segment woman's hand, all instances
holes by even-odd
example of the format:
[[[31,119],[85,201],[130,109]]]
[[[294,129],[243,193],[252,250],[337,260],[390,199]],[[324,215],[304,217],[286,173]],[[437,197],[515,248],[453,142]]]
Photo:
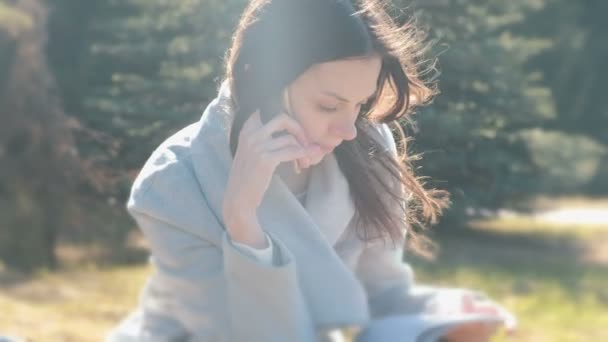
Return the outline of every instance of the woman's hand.
[[[297,121],[285,114],[279,114],[266,124],[262,124],[259,111],[255,111],[245,122],[239,134],[238,144],[230,171],[223,204],[223,217],[231,237],[239,236],[247,239],[254,236],[264,236],[257,224],[257,210],[269,185],[276,167],[283,162],[290,162],[300,158],[307,158],[321,151],[318,145],[309,145],[305,132]],[[271,135],[285,130],[288,134],[275,137]]]
[[[488,342],[491,338],[503,324],[500,322],[473,322],[457,326],[457,327],[448,332],[442,340],[442,341],[453,342]],[[472,295],[468,294],[462,296],[462,312],[467,313],[479,313],[497,316],[500,320],[504,319],[501,314],[501,310],[495,303],[486,300],[482,301],[475,300]]]
[[[479,322],[474,322],[458,326],[452,330],[440,341],[453,342],[489,342],[491,338],[496,332],[499,327],[499,323]]]

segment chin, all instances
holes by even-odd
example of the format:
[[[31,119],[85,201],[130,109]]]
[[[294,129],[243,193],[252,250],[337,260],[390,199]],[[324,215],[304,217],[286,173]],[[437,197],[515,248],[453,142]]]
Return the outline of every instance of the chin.
[[[326,154],[323,154],[315,158],[310,160],[311,164],[311,165],[315,165],[319,163],[324,159],[325,155]]]

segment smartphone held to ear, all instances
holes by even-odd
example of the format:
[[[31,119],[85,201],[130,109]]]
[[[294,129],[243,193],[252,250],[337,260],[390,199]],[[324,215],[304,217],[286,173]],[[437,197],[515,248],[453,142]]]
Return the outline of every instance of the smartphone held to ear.
[[[283,103],[283,108],[284,106],[286,112],[289,116],[293,117],[293,115],[288,89],[289,89],[287,86],[283,92],[283,98],[282,96]],[[301,168],[298,160],[294,160],[293,162],[294,166],[294,170],[298,175],[301,171]]]
[[[288,88],[286,87],[282,95],[282,103],[281,110],[285,111],[288,116],[294,118],[293,113],[291,106]],[[268,123],[276,114],[276,109],[272,110],[269,108],[260,108],[260,117],[263,124]],[[293,160],[294,170],[298,175],[301,171],[301,169],[299,160]],[[287,133],[277,133],[272,136],[280,136],[283,134],[289,134]]]

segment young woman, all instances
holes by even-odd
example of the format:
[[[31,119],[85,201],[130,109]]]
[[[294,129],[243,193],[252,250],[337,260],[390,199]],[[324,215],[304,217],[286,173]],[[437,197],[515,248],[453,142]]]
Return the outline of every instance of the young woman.
[[[422,47],[419,33],[411,26],[397,27],[380,2],[363,0],[252,0],[244,11],[226,59],[226,75],[216,99],[206,109],[200,121],[189,126],[169,138],[152,154],[134,183],[127,207],[150,243],[154,272],[141,293],[140,306],[107,336],[108,341],[315,341],[330,329],[350,330],[362,341],[434,341],[440,337],[455,341],[483,341],[492,335],[501,319],[499,306],[487,301],[483,305],[474,292],[461,289],[441,289],[415,285],[410,267],[401,261],[405,234],[415,250],[423,237],[412,229],[434,221],[447,204],[443,191],[426,190],[408,165],[403,132],[397,128],[401,139],[397,145],[388,124],[407,117],[415,106],[427,103],[436,91],[421,78]],[[446,302],[456,302],[456,313],[446,310]]]

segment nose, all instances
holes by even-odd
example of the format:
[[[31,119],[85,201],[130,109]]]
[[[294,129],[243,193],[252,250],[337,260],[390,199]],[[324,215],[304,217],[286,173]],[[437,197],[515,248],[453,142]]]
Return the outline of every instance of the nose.
[[[354,140],[357,135],[357,129],[354,123],[355,122],[351,123],[345,123],[335,127],[334,132],[340,139],[345,140]]]

